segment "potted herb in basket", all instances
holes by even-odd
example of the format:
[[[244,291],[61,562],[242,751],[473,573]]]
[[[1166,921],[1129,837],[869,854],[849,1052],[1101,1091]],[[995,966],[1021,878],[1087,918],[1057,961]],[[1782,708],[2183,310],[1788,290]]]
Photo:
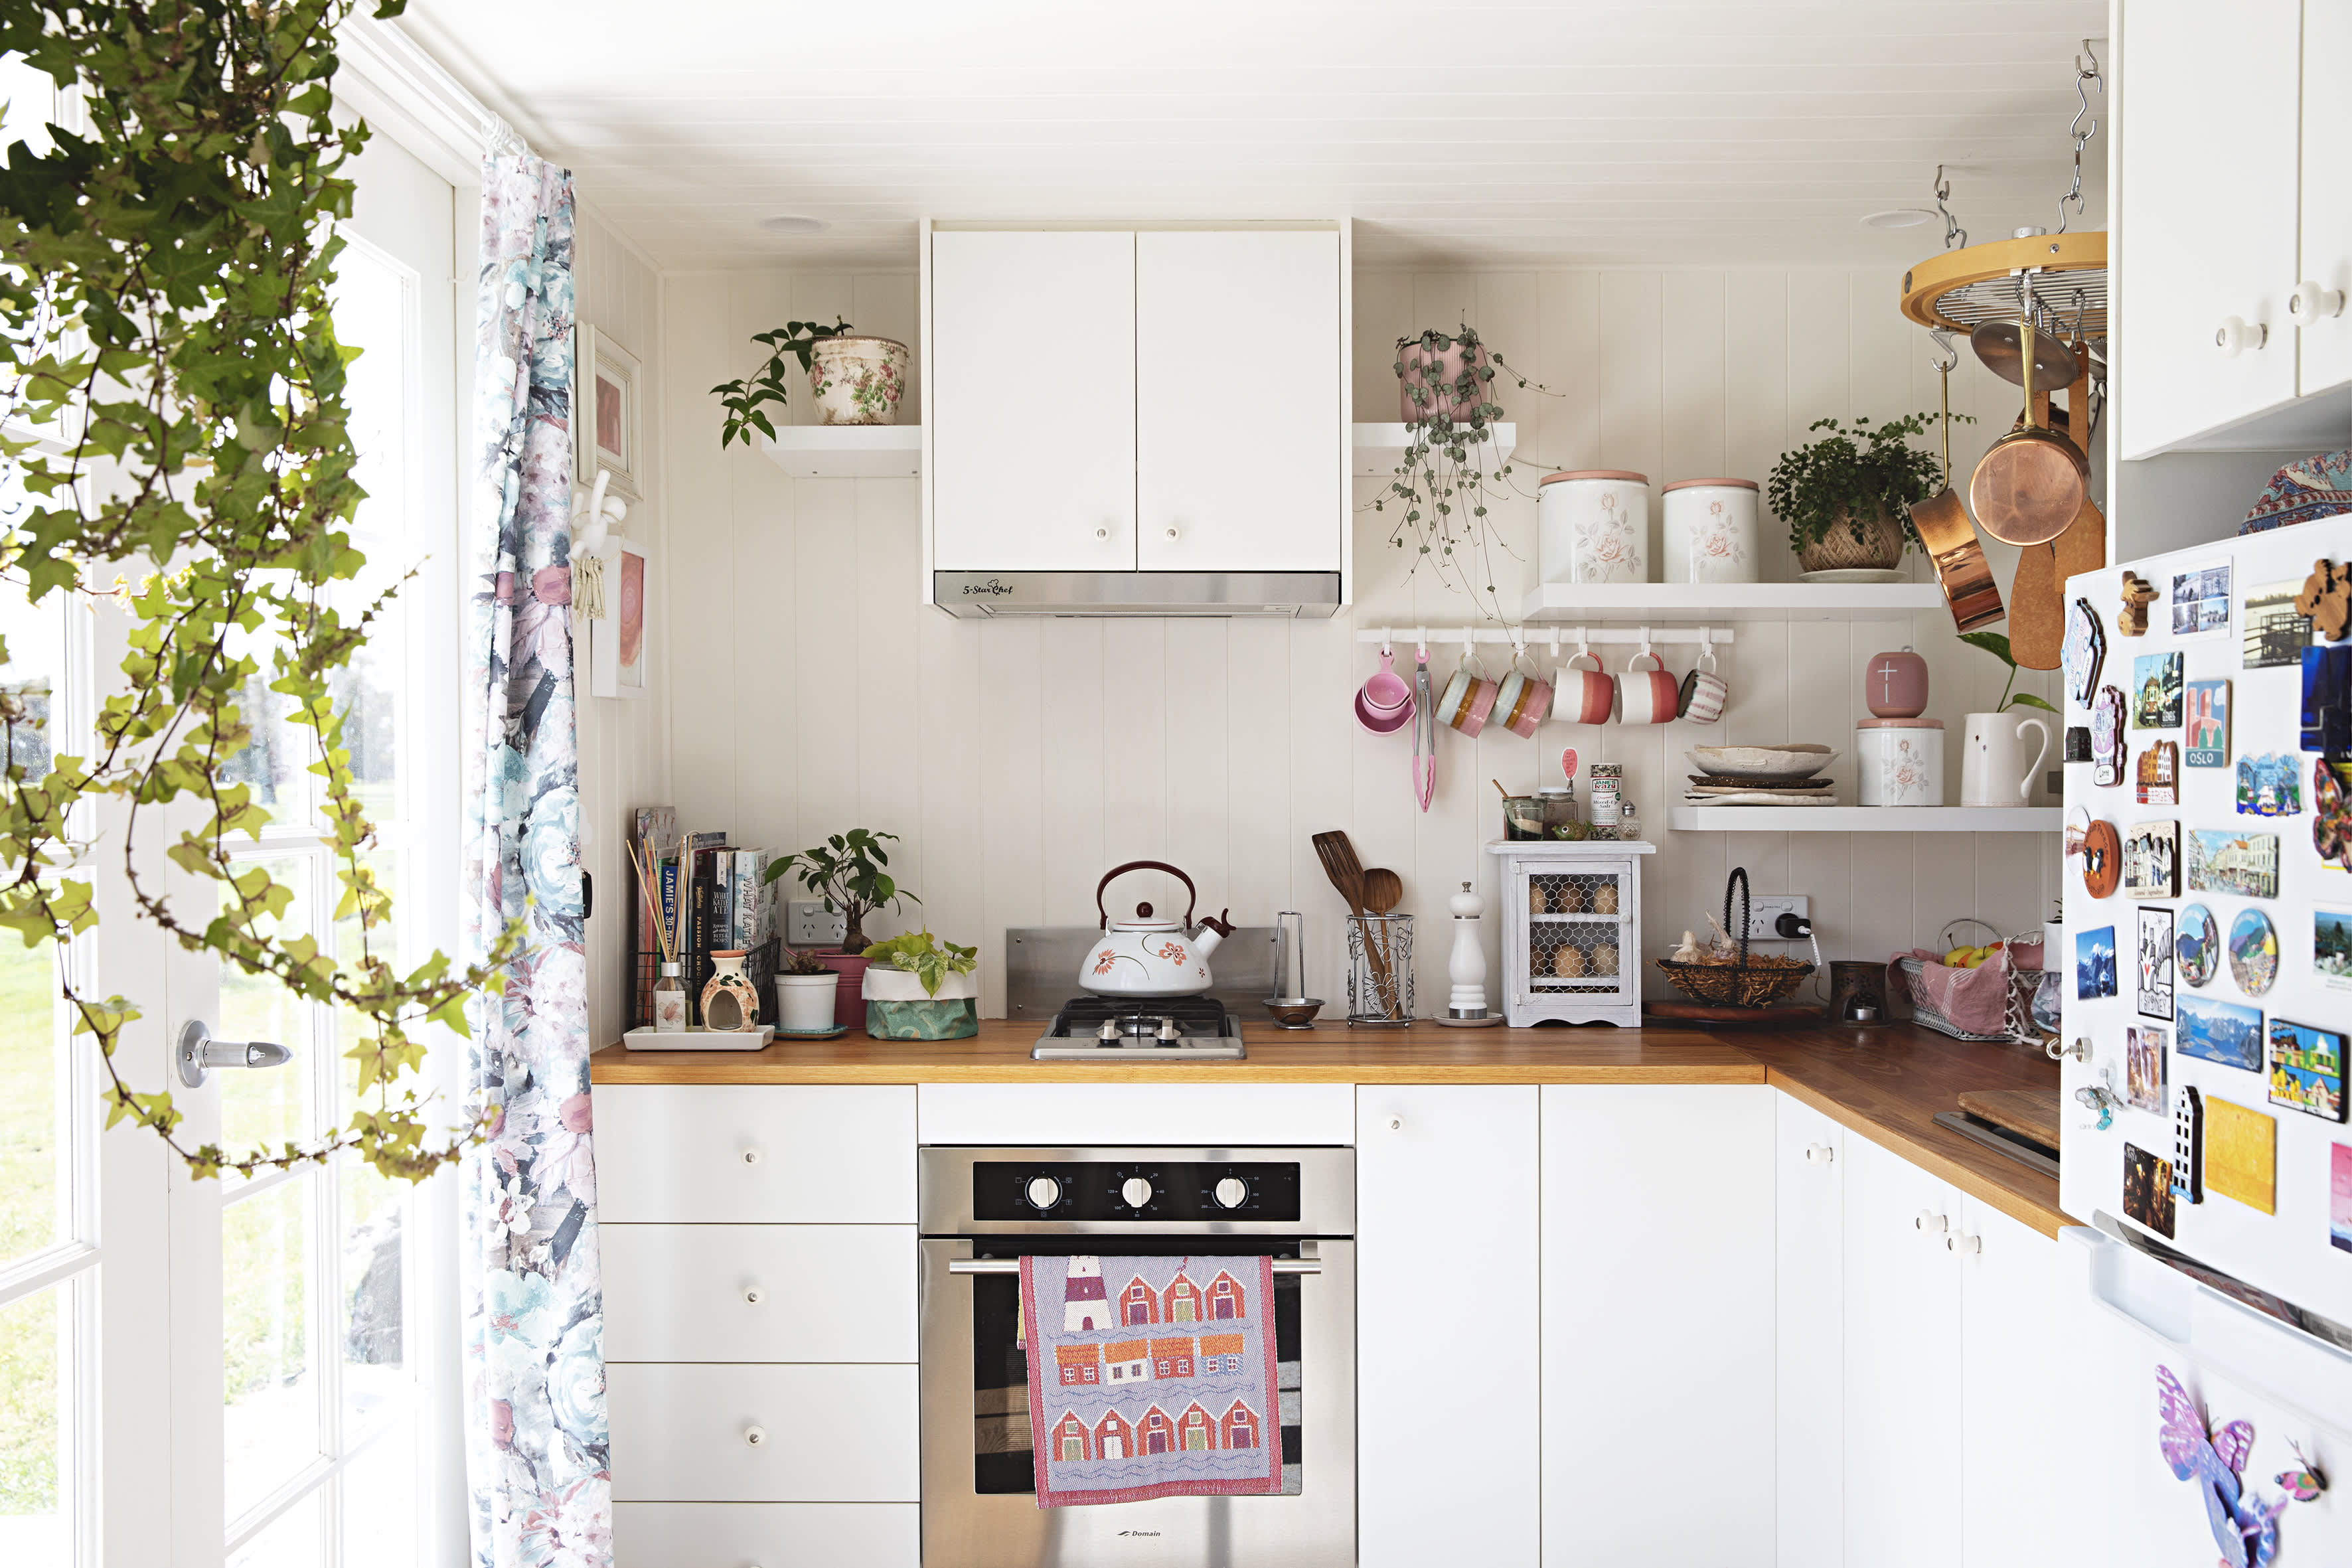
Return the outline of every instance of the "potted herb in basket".
[[[864,956],[872,962],[863,975],[862,992],[866,1002],[867,1034],[877,1038],[934,1040],[969,1037],[978,1033],[977,948],[940,942],[928,930],[902,934],[866,948]]]
[[[1907,509],[1943,489],[1941,468],[1933,455],[1907,445],[1911,437],[1925,434],[1943,416],[1922,411],[1878,425],[1861,416],[1848,430],[1835,417],[1816,420],[1808,430],[1831,432],[1821,439],[1782,454],[1770,472],[1767,494],[1773,511],[1789,525],[1790,542],[1804,573],[1856,570],[1887,571],[1897,567],[1906,544],[1918,542]]]
[[[898,836],[859,828],[832,836],[820,846],[779,858],[770,866],[766,879],[772,882],[791,872],[804,889],[820,899],[827,910],[844,915],[845,939],[837,952],[814,955],[843,978],[835,1003],[835,1023],[852,1027],[863,1021],[862,977],[869,961],[865,952],[870,943],[861,923],[867,915],[885,906],[898,908],[902,899],[920,902],[919,896],[899,889],[887,870],[888,858],[882,841],[896,841]]]

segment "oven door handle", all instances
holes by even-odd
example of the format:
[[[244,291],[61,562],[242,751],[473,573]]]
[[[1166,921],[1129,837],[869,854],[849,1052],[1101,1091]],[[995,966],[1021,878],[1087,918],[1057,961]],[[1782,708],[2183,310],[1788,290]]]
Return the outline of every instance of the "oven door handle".
[[[948,1272],[953,1275],[988,1275],[1018,1274],[1021,1261],[1015,1258],[950,1259],[948,1263]],[[1323,1271],[1318,1260],[1276,1258],[1272,1260],[1273,1272],[1278,1275],[1316,1275]]]

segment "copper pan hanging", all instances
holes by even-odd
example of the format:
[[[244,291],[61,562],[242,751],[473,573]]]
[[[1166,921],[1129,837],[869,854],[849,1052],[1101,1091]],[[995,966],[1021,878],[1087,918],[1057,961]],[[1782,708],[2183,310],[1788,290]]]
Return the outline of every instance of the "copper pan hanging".
[[[2034,394],[2036,355],[2020,353],[2025,400],[2022,426],[1998,438],[1980,459],[1972,476],[1969,501],[1977,523],[1994,538],[2017,546],[2046,544],[2073,525],[2088,496],[2086,460],[2073,442],[2035,422]],[[2032,272],[2020,273],[2020,341],[2032,340]]]
[[[1937,495],[1907,508],[1914,528],[1928,555],[1958,631],[1967,632],[2000,618],[2004,613],[2000,592],[1965,507],[1950,485],[1949,415],[1948,375],[1958,359],[1944,332],[1934,333],[1944,353],[1937,367],[1942,377],[1942,433],[1945,486]]]

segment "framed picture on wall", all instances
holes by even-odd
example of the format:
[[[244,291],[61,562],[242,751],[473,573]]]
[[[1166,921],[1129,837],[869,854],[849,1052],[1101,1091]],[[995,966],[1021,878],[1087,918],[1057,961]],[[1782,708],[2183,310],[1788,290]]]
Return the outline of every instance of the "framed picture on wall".
[[[604,558],[607,615],[603,619],[586,622],[589,632],[592,695],[602,698],[641,699],[647,696],[648,562],[645,545],[622,537],[612,541]]]
[[[575,478],[580,484],[593,487],[599,468],[612,474],[607,490],[632,501],[642,500],[641,479],[643,464],[638,402],[638,359],[592,325],[582,321],[576,328],[574,374],[574,432]]]

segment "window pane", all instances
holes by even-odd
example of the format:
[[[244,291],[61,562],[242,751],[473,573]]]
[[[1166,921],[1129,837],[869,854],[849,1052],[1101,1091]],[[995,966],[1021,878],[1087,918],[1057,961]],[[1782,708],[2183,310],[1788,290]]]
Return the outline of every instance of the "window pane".
[[[249,974],[232,963],[221,965],[220,1037],[236,1040],[267,1040],[288,1046],[294,1059],[279,1068],[219,1073],[223,1125],[222,1146],[234,1156],[264,1146],[273,1151],[287,1140],[304,1141],[319,1132],[309,1090],[310,1075],[320,1054],[312,1037],[316,1009],[271,976]],[[282,918],[263,923],[263,931],[289,937],[310,930],[310,857],[287,856],[238,859],[238,869],[257,865],[296,895]]]
[[[226,1568],[315,1568],[327,1559],[322,1545],[321,1492],[314,1489],[229,1557]]]
[[[0,1262],[26,1255],[70,1237],[70,1212],[64,1183],[64,1100],[60,1089],[64,1050],[57,1020],[54,943],[47,941],[28,950],[15,932],[0,932]],[[0,584],[0,637],[5,639],[7,661],[0,666],[0,711],[6,714],[5,758],[33,780],[48,773],[53,746],[65,740],[51,725],[63,718],[66,596],[55,593],[40,606],[28,605],[16,584]],[[10,482],[0,485],[0,527],[5,527],[24,497]]]
[[[356,1441],[404,1400],[408,1387],[404,1370],[404,1231],[407,1215],[406,1185],[394,1184],[367,1165],[347,1160],[337,1173],[342,1186],[345,1237],[343,1254],[343,1398],[348,1438]]]
[[[67,1568],[71,1557],[70,1515],[62,1505],[60,1483],[62,1322],[71,1287],[59,1285],[0,1309],[0,1561],[13,1568]]]
[[[342,1568],[415,1568],[418,1561],[416,1539],[417,1473],[420,1461],[415,1421],[406,1418],[357,1457],[341,1475]]]
[[[308,1341],[309,1257],[317,1175],[314,1169],[260,1194],[231,1202],[223,1209],[226,1515],[232,1521],[314,1459],[320,1450],[318,1397]]]

